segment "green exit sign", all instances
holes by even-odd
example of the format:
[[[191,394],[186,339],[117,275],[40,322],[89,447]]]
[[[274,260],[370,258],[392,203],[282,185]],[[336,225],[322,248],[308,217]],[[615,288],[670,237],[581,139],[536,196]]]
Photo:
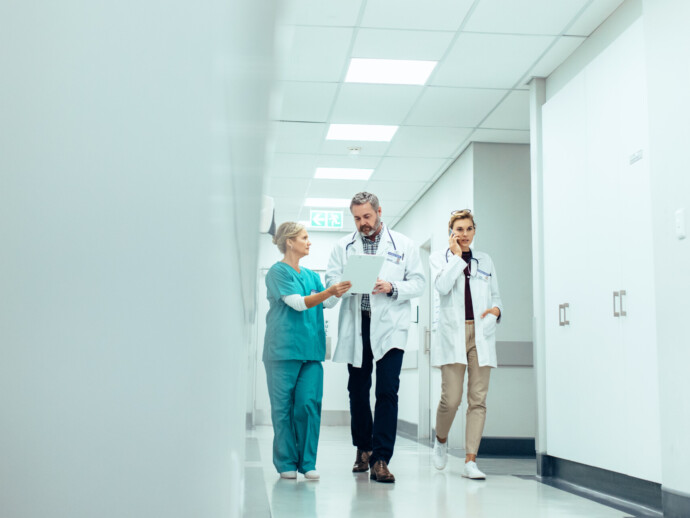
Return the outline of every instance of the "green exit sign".
[[[343,211],[312,210],[310,211],[310,225],[312,228],[335,229],[339,229],[343,227]]]

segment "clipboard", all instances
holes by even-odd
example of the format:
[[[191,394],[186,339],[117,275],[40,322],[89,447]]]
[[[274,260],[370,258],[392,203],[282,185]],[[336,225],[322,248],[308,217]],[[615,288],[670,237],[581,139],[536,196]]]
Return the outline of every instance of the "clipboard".
[[[350,256],[345,266],[341,277],[341,281],[350,281],[352,286],[349,293],[371,294],[375,285],[385,259],[383,255],[373,255],[362,254]]]

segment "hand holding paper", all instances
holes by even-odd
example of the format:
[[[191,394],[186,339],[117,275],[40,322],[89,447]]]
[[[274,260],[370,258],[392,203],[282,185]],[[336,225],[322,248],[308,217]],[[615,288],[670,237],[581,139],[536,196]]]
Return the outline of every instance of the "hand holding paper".
[[[349,281],[353,284],[349,292],[353,293],[370,294],[374,290],[379,274],[384,262],[384,257],[377,255],[353,255],[349,257],[342,274],[341,281]]]

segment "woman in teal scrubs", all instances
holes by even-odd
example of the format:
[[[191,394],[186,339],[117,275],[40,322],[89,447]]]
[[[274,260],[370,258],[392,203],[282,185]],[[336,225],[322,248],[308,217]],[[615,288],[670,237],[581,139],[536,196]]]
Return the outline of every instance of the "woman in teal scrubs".
[[[273,463],[282,478],[295,479],[298,471],[310,480],[319,480],[319,475],[315,468],[320,425],[321,405],[323,389],[323,368],[321,363],[325,358],[325,337],[323,307],[336,306],[339,297],[351,287],[350,282],[342,282],[325,289],[316,273],[299,265],[299,260],[309,254],[310,241],[306,229],[298,223],[285,222],[278,229],[272,241],[284,255],[283,260],[273,265],[266,275],[267,296],[270,306],[267,314],[263,358],[266,371],[274,432]]]

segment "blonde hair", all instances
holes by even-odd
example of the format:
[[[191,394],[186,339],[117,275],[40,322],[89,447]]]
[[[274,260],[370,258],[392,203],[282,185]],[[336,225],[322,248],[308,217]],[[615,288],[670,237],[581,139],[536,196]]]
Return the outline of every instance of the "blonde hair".
[[[302,224],[295,222],[288,221],[281,224],[277,230],[273,238],[273,243],[277,246],[281,253],[285,254],[287,241],[289,239],[295,239],[305,228]]]
[[[452,212],[448,225],[449,230],[452,230],[455,222],[462,219],[469,219],[472,221],[472,225],[476,228],[476,223],[475,225],[474,219],[469,209],[463,209],[465,210],[460,210]]]

